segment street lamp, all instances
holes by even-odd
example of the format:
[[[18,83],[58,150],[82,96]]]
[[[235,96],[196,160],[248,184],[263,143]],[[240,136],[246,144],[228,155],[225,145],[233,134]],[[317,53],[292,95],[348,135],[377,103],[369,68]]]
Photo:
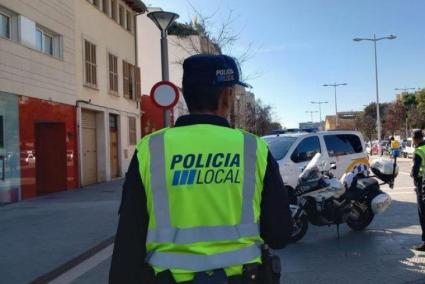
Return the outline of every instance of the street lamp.
[[[380,116],[379,97],[379,92],[378,77],[378,73],[377,52],[377,45],[376,43],[381,40],[386,40],[384,39],[392,40],[398,38],[394,35],[392,35],[384,37],[377,38],[375,34],[373,38],[355,38],[352,40],[357,42],[364,41],[372,41],[374,44],[375,64],[375,68],[376,88],[376,92],[377,112],[377,125],[378,143],[380,143],[381,139],[381,125]]]
[[[337,105],[337,92],[336,90],[338,86],[345,86],[348,84],[346,83],[336,83],[332,84],[325,84],[322,86],[327,87],[334,87],[335,104],[335,114],[336,118],[335,125],[336,123],[336,128],[338,128],[338,122]]]
[[[313,113],[317,113],[319,111],[306,111],[306,113],[310,113],[311,117],[311,123],[313,123]]]
[[[313,104],[317,104],[319,107],[319,116],[320,120],[319,121],[321,126],[322,124],[322,117],[321,106],[322,104],[326,104],[329,102],[325,101],[314,101],[310,102]]]
[[[168,51],[168,47],[167,32],[169,28],[172,24],[179,16],[178,14],[170,12],[162,11],[154,11],[156,12],[151,12],[146,15],[155,23],[155,25],[159,28],[161,32],[161,53],[162,75],[162,81],[169,81],[169,68]],[[164,127],[170,126],[170,118],[169,111],[165,110],[163,114],[164,118]]]

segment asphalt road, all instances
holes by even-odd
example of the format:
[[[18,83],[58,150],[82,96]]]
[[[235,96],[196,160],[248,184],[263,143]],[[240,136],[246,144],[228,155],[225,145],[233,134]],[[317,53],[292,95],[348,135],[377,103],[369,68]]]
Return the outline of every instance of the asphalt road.
[[[283,262],[284,268],[284,278],[282,283],[294,284],[299,283],[342,283],[346,284],[363,283],[425,283],[425,253],[420,253],[410,250],[412,246],[420,241],[420,230],[416,206],[416,200],[412,181],[409,175],[412,162],[407,159],[400,159],[400,172],[393,190],[383,187],[391,196],[393,200],[392,206],[383,214],[377,216],[365,232],[353,232],[345,225],[341,226],[341,239],[337,238],[336,227],[318,227],[310,226],[306,237],[298,243],[293,244],[278,252]]]
[[[281,250],[276,252],[282,259],[284,272],[282,282],[291,284],[302,283],[327,284],[341,283],[345,284],[360,283],[425,283],[425,253],[417,253],[409,248],[420,241],[420,235],[414,189],[409,175],[411,161],[403,159],[400,163],[400,173],[394,190],[384,189],[392,195],[393,203],[387,212],[377,216],[368,229],[363,232],[353,232],[345,225],[341,225],[341,239],[337,238],[336,227],[310,227],[304,239]],[[83,189],[55,194],[0,207],[0,283],[16,284],[27,283],[53,271],[86,252],[115,233],[117,222],[117,211],[121,195],[121,180],[106,184],[101,184]],[[107,283],[111,256],[113,247],[107,244],[91,257],[85,258],[77,265],[60,272],[58,277],[49,283],[68,284],[88,284]]]
[[[411,164],[411,160],[403,159],[400,163],[400,173],[394,189],[384,188],[386,192],[390,193],[393,200],[391,208],[383,214],[377,216],[367,230],[363,232],[353,232],[345,225],[340,226],[341,236],[338,240],[335,226],[327,227],[320,227],[310,226],[308,233],[303,240],[284,249],[275,252],[282,258],[284,275],[281,283],[291,284],[304,283],[324,284],[335,283],[353,284],[362,283],[425,283],[425,253],[417,253],[409,248],[420,241],[420,230],[416,208],[414,189],[409,175]],[[104,255],[98,259],[92,258],[74,269],[58,281],[52,283],[72,283],[76,284],[91,283],[106,283],[112,246],[99,253]]]

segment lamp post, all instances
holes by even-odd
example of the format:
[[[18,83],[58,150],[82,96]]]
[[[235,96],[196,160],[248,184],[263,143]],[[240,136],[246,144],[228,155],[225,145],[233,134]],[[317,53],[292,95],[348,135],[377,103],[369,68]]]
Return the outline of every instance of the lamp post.
[[[326,104],[329,102],[325,101],[313,101],[311,103],[313,104],[317,104],[319,107],[319,122],[322,127],[322,117],[321,106],[322,104]]]
[[[379,96],[379,92],[378,77],[378,73],[377,52],[377,42],[385,39],[392,40],[398,38],[394,35],[392,35],[384,37],[377,38],[375,34],[373,38],[355,38],[352,40],[357,42],[364,41],[372,41],[374,44],[375,65],[375,72],[376,86],[376,90],[377,120],[377,126],[378,142],[380,145],[381,139],[381,124],[380,117]]]
[[[179,16],[178,14],[170,12],[162,11],[154,11],[156,12],[151,12],[146,15],[155,23],[155,25],[159,28],[161,32],[161,54],[162,76],[162,81],[169,81],[169,71],[168,48],[168,43],[167,36],[169,28],[172,24]],[[171,125],[170,121],[170,117],[169,110],[164,110],[163,116],[164,118],[164,127],[167,127]]]
[[[416,90],[416,88],[395,88],[395,91],[401,91],[405,93],[408,93],[409,90]],[[405,131],[406,139],[407,139],[409,134],[408,133],[408,121],[407,116],[406,114],[405,127]]]
[[[338,122],[337,105],[337,92],[336,90],[338,86],[345,86],[348,84],[346,83],[336,83],[332,84],[325,84],[322,86],[327,87],[334,87],[335,104],[335,112],[336,119],[335,121],[336,127],[337,129],[339,125]]]
[[[317,113],[319,111],[306,111],[306,113],[310,113],[311,117],[311,123],[313,123],[313,113]]]

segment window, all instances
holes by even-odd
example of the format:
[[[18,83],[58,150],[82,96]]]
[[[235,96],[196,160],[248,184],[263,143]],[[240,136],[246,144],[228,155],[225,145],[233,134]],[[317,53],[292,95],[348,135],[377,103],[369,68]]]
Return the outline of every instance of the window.
[[[59,38],[57,35],[56,38],[51,34],[48,32],[37,26],[36,31],[36,48],[44,53],[49,54],[49,55],[59,57]],[[57,48],[53,48],[55,43],[56,47]],[[55,53],[55,49],[58,51]]]
[[[289,149],[295,141],[297,139],[294,137],[273,137],[269,138],[264,138],[267,143],[269,147],[270,151],[272,155],[277,161],[283,159],[286,155],[289,150]]]
[[[111,54],[109,54],[109,91],[113,93],[118,93],[118,65],[117,67],[118,62],[118,58],[115,56]]]
[[[129,98],[129,71],[128,73],[129,65],[126,61],[123,61],[123,94],[125,98]]]
[[[109,15],[109,0],[103,0],[102,3],[102,8],[103,12],[107,15]]]
[[[130,99],[135,99],[136,90],[135,87],[136,82],[135,79],[135,66],[125,61],[123,61],[123,89],[124,97]]]
[[[137,100],[141,97],[141,74],[140,69],[139,67],[135,67],[135,95],[134,99]]]
[[[9,38],[10,40],[10,17],[1,13],[0,14],[0,37]]]
[[[84,40],[84,49],[85,56],[84,54],[85,62],[85,84],[91,86],[96,87],[97,85],[97,75],[96,54],[96,46],[88,41]]]
[[[111,16],[115,21],[119,20],[117,18],[117,4],[116,0],[111,0]]]
[[[363,148],[359,137],[355,135],[351,134],[340,134],[338,135],[325,135],[324,138],[327,149],[330,157],[353,154],[355,153],[359,153],[363,152]]]
[[[301,141],[291,156],[291,160],[296,163],[304,162],[309,161],[313,158],[316,153],[321,153],[321,149],[319,139],[317,136],[310,136],[312,137],[308,137]]]
[[[136,128],[136,118],[134,117],[128,117],[129,119],[129,144],[132,145],[136,145],[137,141]]]
[[[125,21],[124,8],[121,4],[119,7],[119,24],[123,27],[125,27]]]
[[[127,11],[127,30],[130,32],[132,32],[132,20],[130,11]]]

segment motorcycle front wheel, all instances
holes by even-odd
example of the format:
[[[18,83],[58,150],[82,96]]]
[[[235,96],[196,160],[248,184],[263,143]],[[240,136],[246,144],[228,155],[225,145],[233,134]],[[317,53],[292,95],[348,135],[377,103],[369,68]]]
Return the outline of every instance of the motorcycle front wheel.
[[[347,220],[347,224],[352,230],[357,231],[361,231],[368,227],[373,220],[374,218],[374,214],[369,207],[366,211],[365,209],[365,211],[358,207],[353,207],[353,209],[358,216],[358,218],[348,218]]]
[[[295,220],[294,221],[293,230],[291,234],[290,241],[292,243],[298,242],[300,240],[304,237],[308,229],[308,219],[306,215],[302,215],[301,217]]]

